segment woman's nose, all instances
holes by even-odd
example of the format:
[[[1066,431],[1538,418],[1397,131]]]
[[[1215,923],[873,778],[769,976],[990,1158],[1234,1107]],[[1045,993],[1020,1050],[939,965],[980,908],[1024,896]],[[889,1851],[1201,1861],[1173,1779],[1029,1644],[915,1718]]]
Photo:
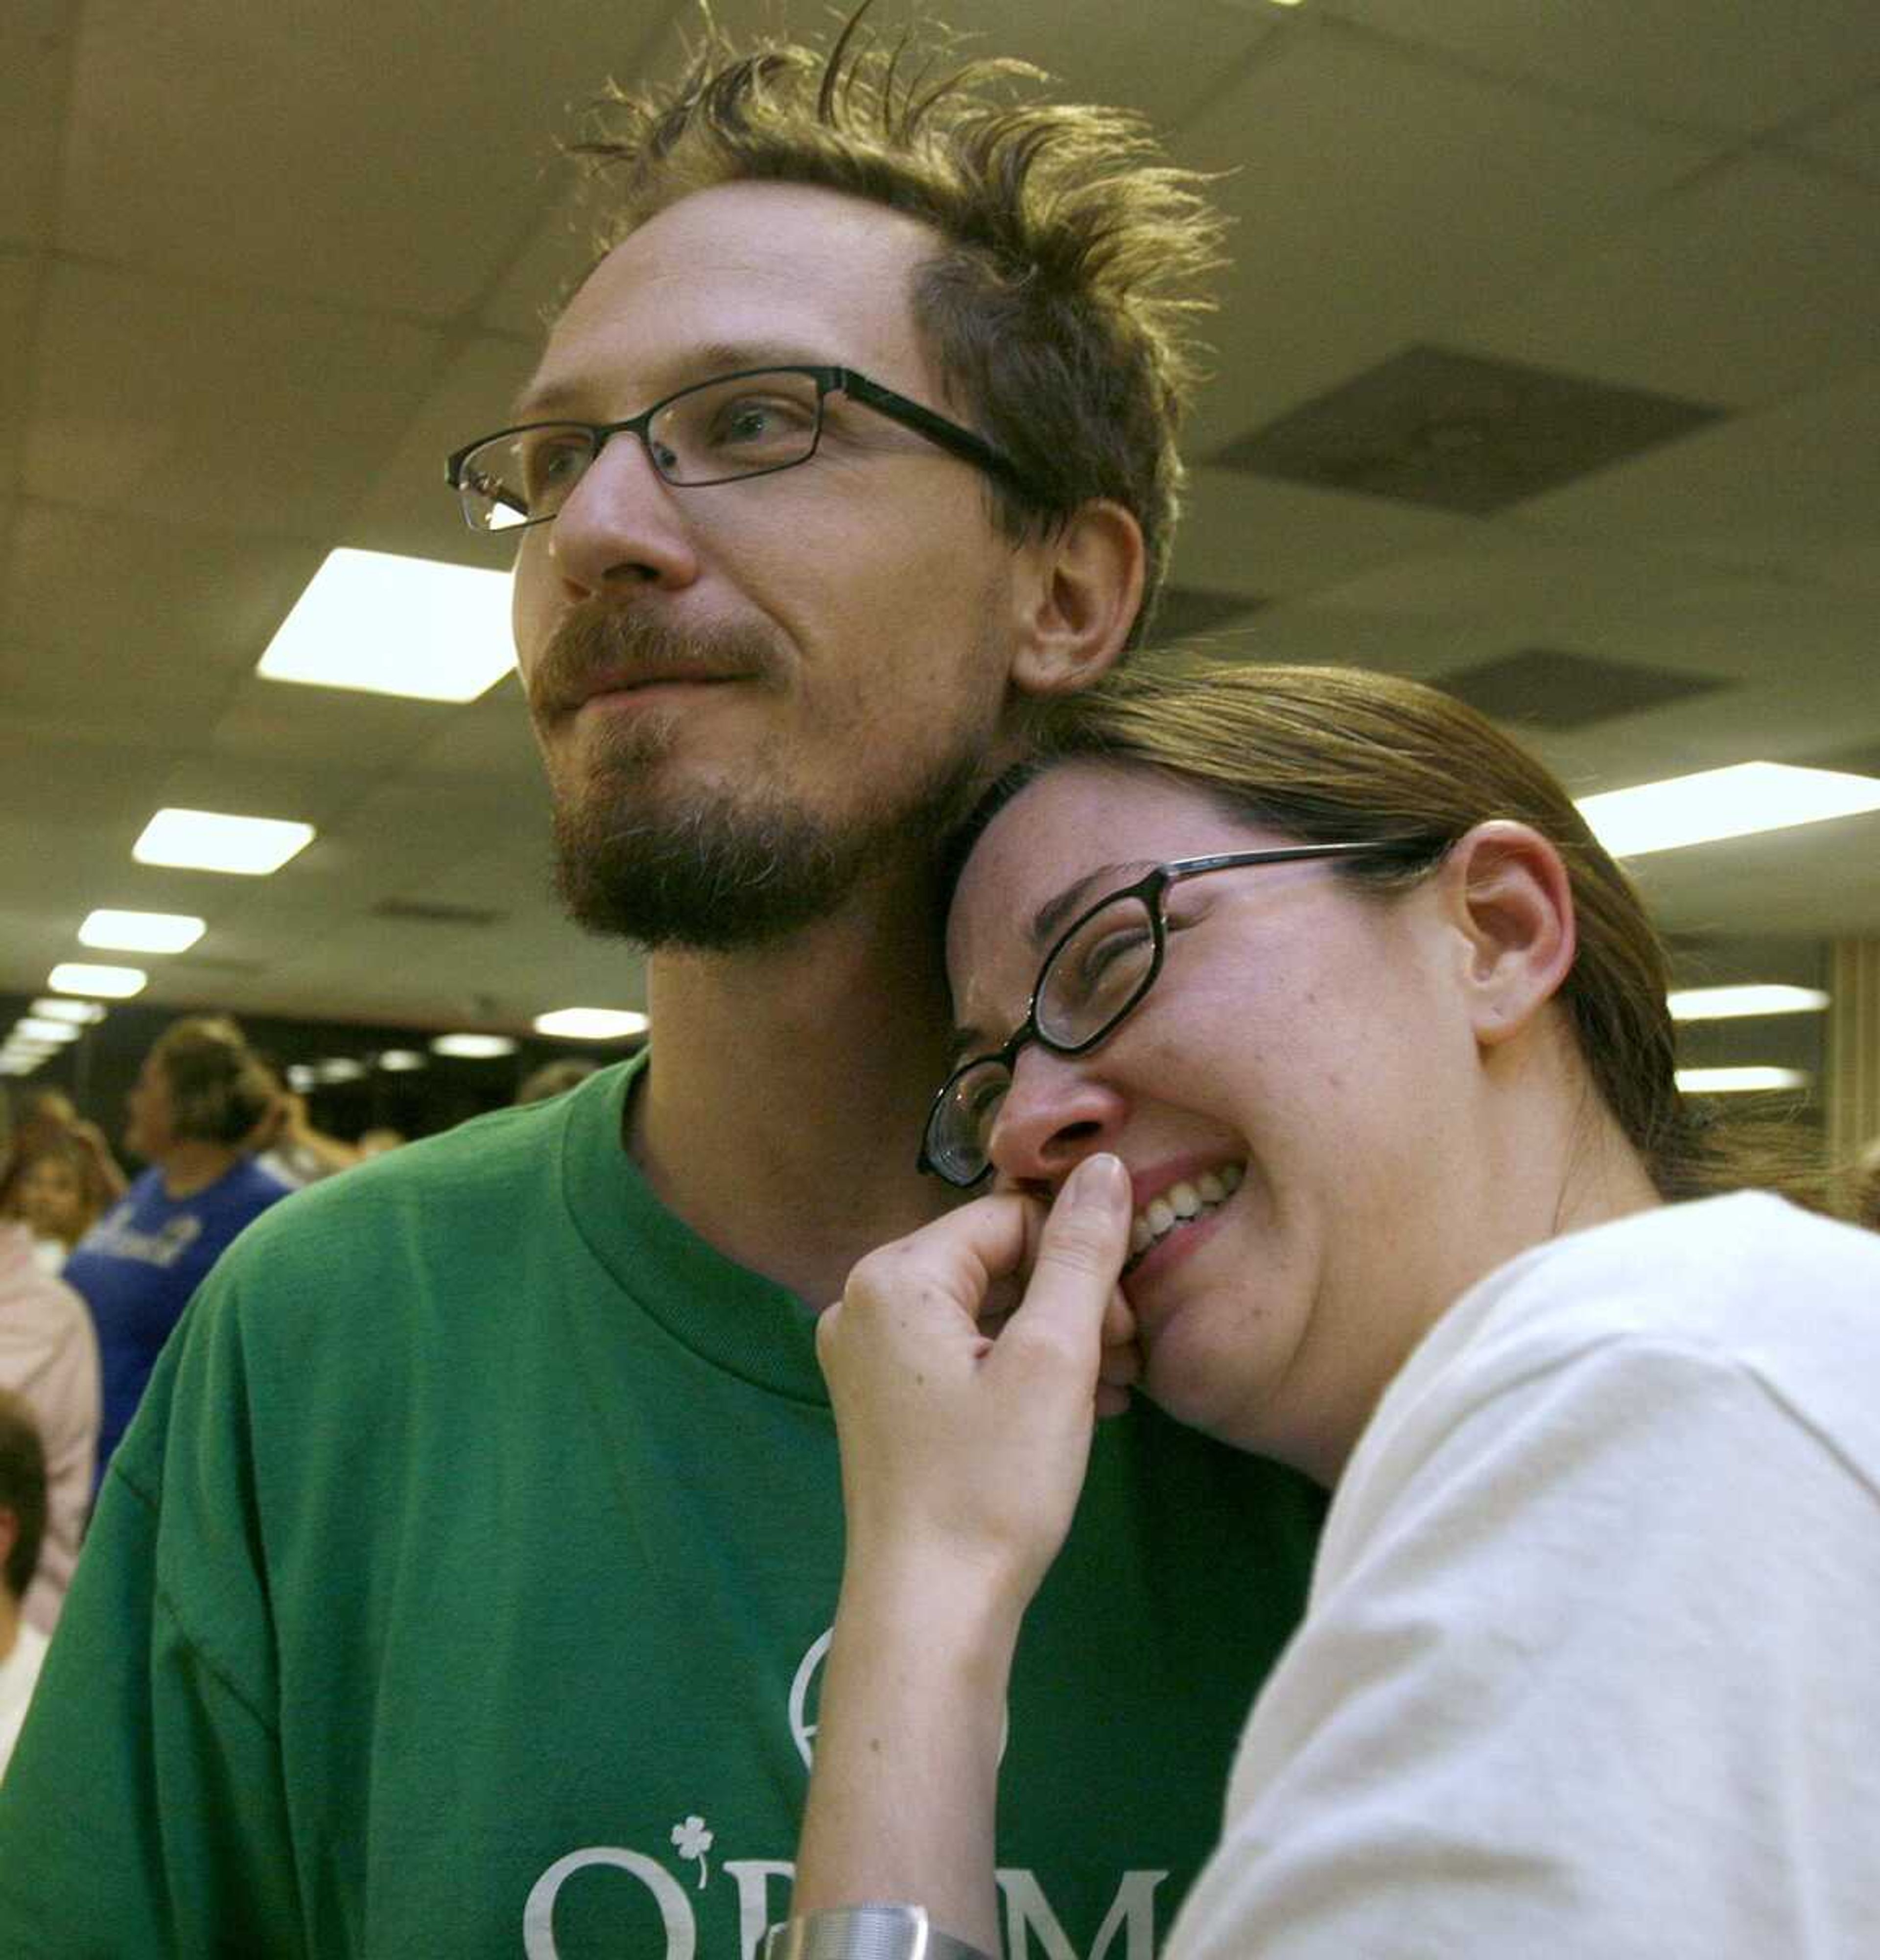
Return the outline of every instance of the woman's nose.
[[[1126,1109],[1123,1097],[1096,1074],[1086,1058],[1059,1056],[1033,1042],[1021,1050],[1013,1065],[1011,1083],[997,1111],[988,1142],[988,1154],[996,1169],[1004,1177],[1026,1182],[1058,1182],[1083,1158],[1100,1149],[1115,1148]]]

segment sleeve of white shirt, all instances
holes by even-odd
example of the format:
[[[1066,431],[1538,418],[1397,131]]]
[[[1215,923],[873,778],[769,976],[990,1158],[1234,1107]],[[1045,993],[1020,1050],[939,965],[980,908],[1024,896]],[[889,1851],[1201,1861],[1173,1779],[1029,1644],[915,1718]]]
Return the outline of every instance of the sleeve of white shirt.
[[[1455,1960],[1459,1956],[1585,1960],[1767,1960],[1777,1954],[1834,1960],[1880,1953],[1880,1506],[1861,1469],[1740,1360],[1645,1334],[1620,1336],[1477,1392],[1430,1396],[1395,1452],[1399,1477],[1366,1519],[1253,1713],[1233,1778],[1224,1840],[1178,1920],[1169,1960]]]

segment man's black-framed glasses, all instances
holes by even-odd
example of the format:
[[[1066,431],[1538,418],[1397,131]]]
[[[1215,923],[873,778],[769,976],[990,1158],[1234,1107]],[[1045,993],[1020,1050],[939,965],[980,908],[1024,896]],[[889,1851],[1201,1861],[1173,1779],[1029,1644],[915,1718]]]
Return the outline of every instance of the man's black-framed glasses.
[[[628,432],[641,441],[657,473],[676,488],[703,487],[775,473],[807,463],[816,455],[822,435],[827,398],[835,393],[892,420],[1023,493],[1026,487],[1016,463],[973,431],[848,368],[829,365],[785,365],[736,371],[681,389],[631,418],[606,425],[556,420],[520,425],[478,439],[447,459],[447,481],[457,493],[466,524],[481,533],[539,524],[555,517],[611,438]]]
[[[965,1061],[948,1078],[930,1109],[918,1166],[964,1189],[978,1183],[991,1169],[988,1141],[999,1109],[1010,1086],[1018,1054],[1030,1042],[1062,1056],[1078,1056],[1097,1047],[1142,1002],[1161,972],[1167,952],[1167,893],[1186,879],[1223,870],[1325,858],[1400,854],[1401,845],[1362,841],[1301,845],[1196,857],[1162,863],[1130,886],[1112,892],[1078,915],[1045,953],[1021,1025],[1001,1048]]]

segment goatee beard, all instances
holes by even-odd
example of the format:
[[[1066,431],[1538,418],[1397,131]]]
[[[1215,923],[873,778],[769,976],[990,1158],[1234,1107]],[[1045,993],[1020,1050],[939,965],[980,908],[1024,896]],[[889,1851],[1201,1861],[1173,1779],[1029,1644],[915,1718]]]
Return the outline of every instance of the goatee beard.
[[[876,797],[837,819],[817,816],[761,783],[789,775],[774,750],[754,754],[741,786],[720,781],[663,789],[657,778],[677,738],[682,717],[651,712],[634,716],[581,785],[558,784],[553,820],[555,889],[570,917],[587,931],[660,948],[724,953],[749,950],[784,938],[837,912],[872,867],[906,852],[909,838],[935,840],[962,816],[981,776],[987,742],[956,733],[956,746],[892,798]],[[639,676],[740,676],[730,685],[764,688],[779,667],[770,641],[756,632],[675,635],[616,610],[571,614],[551,643],[530,682],[530,704],[539,718],[591,677],[625,670]]]
[[[592,794],[578,804],[562,801],[555,810],[555,880],[558,894],[573,920],[591,933],[633,940],[650,950],[679,948],[719,953],[749,950],[787,937],[838,912],[873,867],[905,851],[909,838],[937,838],[962,815],[979,778],[977,752],[955,759],[895,803],[865,812],[842,824],[818,818],[775,796],[740,793],[718,783],[661,800],[624,791],[618,800]]]

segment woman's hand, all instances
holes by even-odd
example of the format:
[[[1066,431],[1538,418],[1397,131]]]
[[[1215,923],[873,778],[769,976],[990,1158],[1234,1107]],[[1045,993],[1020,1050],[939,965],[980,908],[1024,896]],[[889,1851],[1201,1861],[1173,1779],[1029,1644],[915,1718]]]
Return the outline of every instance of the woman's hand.
[[[968,1575],[1016,1624],[1063,1542],[1082,1485],[1096,1414],[1122,1406],[1134,1370],[1133,1322],[1116,1284],[1128,1250],[1129,1180],[1117,1159],[1101,1154],[1080,1166],[1051,1208],[1016,1193],[1000,1193],[965,1207],[863,1259],[818,1328],[818,1348],[840,1428],[848,1551],[846,1583],[940,1585]],[[988,1307],[1029,1271],[1021,1303],[1000,1320]]]
[[[1116,1284],[1128,1251],[1130,1182],[1118,1160],[1102,1154],[1081,1164],[1051,1207],[1011,1193],[976,1202],[864,1258],[818,1327],[818,1349],[838,1421],[847,1531],[847,1558],[820,1706],[816,1759],[796,1870],[794,1910],[800,1914],[876,1899],[922,1903],[937,1926],[989,1953],[999,1949],[994,1855],[997,1784],[1010,1666],[1024,1610],[1067,1533],[1084,1476],[1099,1393],[1120,1398],[1130,1367],[1103,1360],[1105,1338],[1120,1349],[1134,1330]],[[1029,1270],[1020,1303],[989,1332],[1000,1296]]]

